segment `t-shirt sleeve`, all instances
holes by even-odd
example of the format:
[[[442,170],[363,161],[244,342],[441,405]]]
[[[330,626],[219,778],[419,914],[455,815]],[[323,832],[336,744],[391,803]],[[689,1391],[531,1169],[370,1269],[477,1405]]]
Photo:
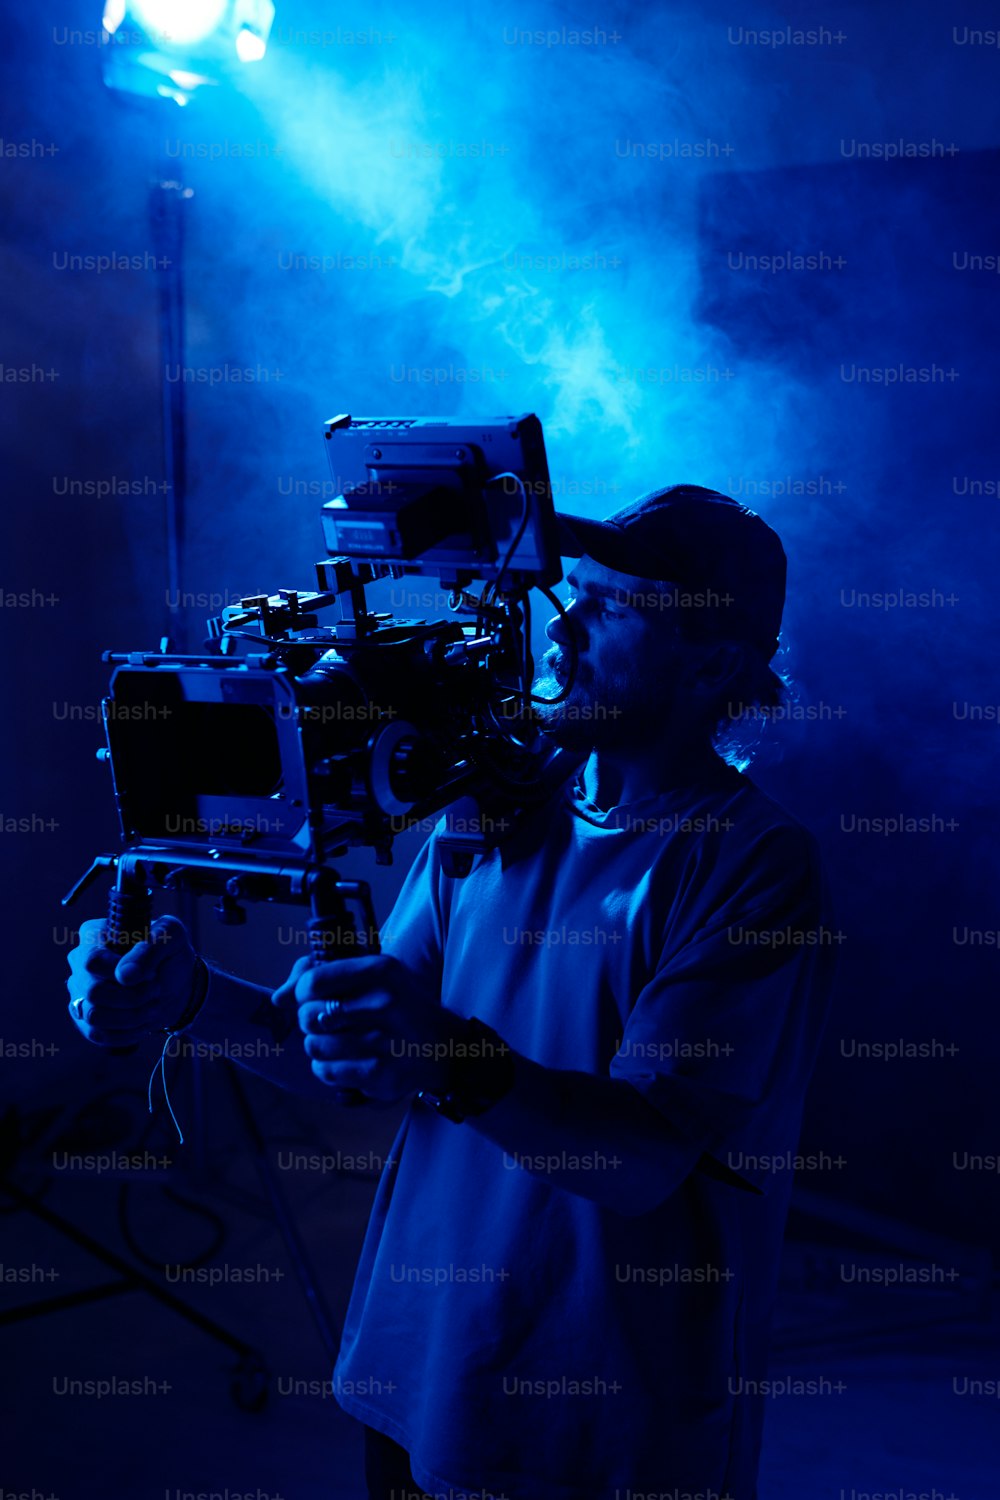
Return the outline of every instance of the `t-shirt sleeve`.
[[[659,967],[638,996],[610,1066],[611,1076],[629,1081],[686,1139],[703,1147],[702,1169],[766,1192],[796,1149],[803,1102],[825,1021],[835,936],[828,924],[815,844],[807,831],[792,826],[773,829],[748,850],[737,871],[721,883],[708,881],[676,919],[678,934],[667,938]]]
[[[392,910],[382,928],[380,942],[382,952],[398,959],[439,994],[442,980],[446,916],[442,904],[440,861],[437,852],[437,829],[425,841],[408,872]]]

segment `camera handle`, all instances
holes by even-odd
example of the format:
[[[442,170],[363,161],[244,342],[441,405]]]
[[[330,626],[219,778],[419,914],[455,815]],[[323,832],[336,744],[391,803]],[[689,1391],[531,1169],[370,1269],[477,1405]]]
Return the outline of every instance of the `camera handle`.
[[[140,941],[148,941],[150,924],[152,920],[152,891],[148,885],[141,864],[127,856],[105,855],[96,857],[89,868],[62,900],[63,906],[71,905],[102,871],[109,869],[116,872],[116,879],[109,896],[108,919],[105,928],[105,945],[123,954]],[[130,1056],[139,1050],[137,1043],[127,1046],[107,1049],[112,1056]]]
[[[377,955],[380,950],[379,937],[369,884],[363,881],[341,881],[333,870],[322,870],[315,873],[309,895],[313,914],[307,925],[312,956],[318,962],[358,956],[360,950],[366,955]],[[330,1093],[337,1103],[354,1107],[365,1103],[363,1091],[352,1088],[333,1088]],[[360,907],[365,925],[361,930],[356,925],[348,903],[354,901]]]
[[[150,941],[149,929],[153,919],[152,892],[139,872],[128,870],[128,861],[120,860],[118,866],[118,878],[109,895],[108,918],[105,930],[105,945],[123,955],[140,941]],[[129,1056],[140,1050],[137,1044],[109,1049],[114,1056]]]
[[[216,862],[210,855],[185,853],[182,863],[161,847],[152,846],[132,852],[98,857],[61,903],[69,906],[103,870],[115,870],[115,883],[110,893],[106,945],[124,954],[138,941],[148,940],[152,911],[153,884],[170,889],[187,889],[196,894],[215,892],[220,898],[215,910],[223,922],[240,923],[246,920],[239,900],[260,900],[310,906],[312,915],[307,925],[311,953],[316,961],[379,954],[380,942],[370,887],[366,881],[343,881],[332,867],[297,868],[282,863],[271,866],[233,856]],[[332,1096],[343,1105],[359,1105],[366,1101],[360,1089],[331,1089]],[[136,1045],[107,1049],[113,1055],[128,1056],[139,1050]],[[360,911],[361,925],[356,922],[352,904]]]

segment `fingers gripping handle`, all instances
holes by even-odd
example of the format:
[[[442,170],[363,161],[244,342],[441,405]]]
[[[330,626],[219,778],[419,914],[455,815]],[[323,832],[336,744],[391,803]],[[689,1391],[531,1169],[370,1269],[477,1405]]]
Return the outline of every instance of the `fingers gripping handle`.
[[[335,915],[313,917],[308,924],[309,938],[311,954],[317,962],[328,961],[336,957],[357,956],[357,935],[354,925],[343,911]],[[332,1091],[335,1101],[342,1105],[357,1106],[365,1103],[365,1097],[361,1090],[353,1088],[337,1088]],[[374,951],[379,951],[376,937]],[[345,937],[345,922],[349,931]]]

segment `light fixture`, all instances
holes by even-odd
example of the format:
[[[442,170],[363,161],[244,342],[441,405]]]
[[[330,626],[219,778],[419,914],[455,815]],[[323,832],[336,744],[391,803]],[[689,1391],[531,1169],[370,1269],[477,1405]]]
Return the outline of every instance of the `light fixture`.
[[[103,77],[109,87],[129,93],[170,99],[181,105],[187,104],[198,88],[221,84],[241,64],[259,61],[264,57],[274,17],[273,0],[106,0],[103,17]]]

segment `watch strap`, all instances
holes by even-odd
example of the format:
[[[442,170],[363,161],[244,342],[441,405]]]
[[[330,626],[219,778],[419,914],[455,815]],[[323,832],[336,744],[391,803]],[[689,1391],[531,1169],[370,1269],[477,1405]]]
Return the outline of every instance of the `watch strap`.
[[[418,1091],[417,1098],[435,1112],[456,1123],[484,1113],[508,1093],[514,1083],[515,1063],[513,1051],[493,1029],[474,1016],[467,1020],[464,1034],[461,1040],[462,1051],[450,1057],[446,1089],[441,1094],[426,1090]]]

